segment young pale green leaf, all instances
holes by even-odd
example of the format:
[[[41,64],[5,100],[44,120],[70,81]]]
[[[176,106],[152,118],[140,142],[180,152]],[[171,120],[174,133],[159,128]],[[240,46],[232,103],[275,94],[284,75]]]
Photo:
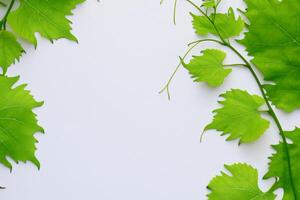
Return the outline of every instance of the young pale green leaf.
[[[16,162],[21,161],[25,162],[30,161],[38,167],[40,165],[34,154],[36,149],[35,144],[37,142],[33,135],[38,132],[43,132],[43,130],[37,123],[36,115],[34,114],[32,110],[37,107],[39,107],[44,103],[35,101],[33,97],[31,96],[29,91],[25,90],[26,85],[21,85],[14,88],[14,84],[18,81],[18,77],[9,78],[4,76],[0,76],[0,145],[0,163],[4,164],[7,167],[12,168],[11,163],[7,160],[7,156],[11,158]]]
[[[260,96],[254,95],[250,95],[248,92],[236,89],[234,89],[221,95],[225,100],[218,102],[223,105],[223,107],[214,111],[216,113],[213,120],[210,124],[206,126],[205,130],[214,129],[223,132],[222,135],[230,134],[226,140],[231,140],[240,139],[239,143],[246,143],[255,141],[269,128],[269,123],[266,119],[262,118],[259,109],[264,103],[264,100]]]
[[[214,20],[215,27],[206,16],[199,16],[192,14],[193,20],[193,26],[197,34],[202,35],[200,36],[205,36],[209,34],[217,35],[220,34],[224,40],[232,37],[235,36],[239,36],[242,31],[244,28],[244,22],[240,16],[236,20],[233,9],[229,8],[228,14],[224,14],[218,13],[214,16],[210,16],[211,19],[215,19]]]
[[[24,0],[20,0],[20,5],[18,9],[10,13],[8,17],[8,23],[17,34],[28,41],[32,43],[36,46],[37,42],[35,35],[36,32],[40,33],[44,37],[50,40],[65,38],[70,40],[77,41],[77,39],[72,35],[71,30],[70,21],[65,17],[72,14],[71,10],[75,8],[77,4],[81,3],[85,0]]]
[[[206,8],[212,8],[216,6],[216,4],[215,0],[206,0],[202,3],[202,7],[203,6]]]
[[[264,75],[265,80],[270,81],[276,84],[268,84],[265,86],[268,95],[274,104],[279,108],[289,112],[294,110],[300,108],[300,66],[300,31],[299,33],[300,25],[300,6],[299,1],[291,0],[285,0],[281,1],[277,0],[245,0],[248,6],[246,15],[251,23],[248,28],[249,29],[244,39],[240,42],[245,46],[250,55],[254,57],[253,62]]]
[[[201,52],[204,54],[201,56],[193,56],[193,58],[190,62],[189,64],[184,64],[186,63],[182,62],[183,66],[188,70],[195,82],[205,82],[209,85],[213,87],[215,87],[220,86],[223,82],[224,80],[232,70],[230,69],[224,69],[223,64],[223,62],[227,54],[222,51],[215,49],[207,49]]]
[[[17,41],[16,37],[11,33],[7,31],[2,30],[1,32],[0,30],[0,66],[2,69],[3,73],[6,73],[7,70],[10,65],[12,65],[17,59],[18,61],[21,56],[23,51],[24,51],[22,47]]]
[[[276,145],[273,145],[273,149],[277,152],[270,157],[271,161],[269,165],[269,172],[263,177],[266,179],[276,177],[277,181],[273,187],[275,190],[281,187],[284,191],[284,195],[283,200],[294,200],[295,196],[300,197],[300,139],[300,129],[297,128],[293,131],[285,132],[285,136],[293,142],[287,145],[289,153],[288,157],[286,151],[284,144],[282,142]],[[291,170],[292,176],[290,176],[289,171],[289,167]],[[291,166],[288,166],[288,159],[290,162]],[[292,187],[292,181],[295,184]],[[294,196],[294,191],[296,193]]]
[[[216,176],[209,184],[208,189],[212,192],[207,195],[209,200],[268,200],[274,200],[275,196],[272,192],[262,192],[258,185],[258,173],[256,169],[246,164],[237,163],[239,164],[228,165],[224,165],[230,174],[224,173],[226,172],[221,172],[221,176]]]

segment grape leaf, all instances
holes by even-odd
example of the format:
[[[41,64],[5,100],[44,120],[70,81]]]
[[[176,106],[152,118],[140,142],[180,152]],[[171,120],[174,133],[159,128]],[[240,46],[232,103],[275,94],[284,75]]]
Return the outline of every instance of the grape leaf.
[[[203,6],[207,8],[212,8],[216,6],[216,4],[215,0],[206,0],[202,3],[202,7]]]
[[[224,14],[218,13],[213,16],[215,17],[209,16],[214,19],[215,28],[212,24],[208,18],[204,16],[199,16],[192,14],[191,14],[193,18],[193,26],[197,34],[204,36],[208,35],[209,33],[214,35],[218,35],[218,31],[219,32],[223,39],[227,39],[231,37],[240,35],[240,34],[244,28],[244,22],[240,16],[237,20],[236,20],[233,9],[231,7],[228,12],[228,14]]]
[[[8,23],[17,34],[28,41],[32,43],[36,46],[37,42],[35,35],[36,32],[40,33],[40,34],[51,41],[55,39],[65,38],[70,40],[77,41],[76,37],[70,32],[71,30],[70,21],[65,17],[72,14],[71,10],[75,8],[77,4],[82,3],[84,0],[24,0],[20,0],[20,6],[14,11],[9,14],[8,19]]]
[[[266,84],[265,87],[267,94],[273,103],[279,108],[285,111],[290,112],[300,107],[300,56],[300,31],[299,33],[300,25],[300,5],[298,1],[292,0],[285,0],[281,1],[277,0],[246,0],[248,7],[246,15],[251,22],[245,37],[241,42],[246,48],[249,54],[255,58],[252,61],[264,75],[265,80],[270,81],[276,84]]]
[[[237,89],[234,89],[221,95],[225,100],[218,102],[223,105],[223,107],[214,111],[216,113],[212,122],[205,127],[205,130],[214,129],[218,130],[223,132],[222,135],[230,134],[229,135],[226,140],[231,140],[240,139],[239,143],[245,143],[252,142],[258,139],[269,127],[269,123],[266,119],[262,118],[258,109],[264,104],[264,100],[260,97],[256,95],[250,95],[248,92]]]
[[[36,140],[33,135],[38,132],[43,132],[43,129],[37,123],[36,115],[33,113],[32,109],[39,107],[44,103],[35,101],[33,97],[31,96],[29,91],[25,90],[26,85],[24,84],[13,88],[14,84],[18,81],[19,77],[9,78],[5,76],[0,76],[0,145],[0,163],[11,169],[12,167],[11,163],[7,160],[7,156],[11,158],[16,162],[21,161],[30,161],[36,165],[39,169],[40,164],[34,154],[36,149],[35,146]]]
[[[275,200],[275,195],[270,192],[262,192],[258,185],[258,174],[257,170],[250,166],[246,164],[239,163],[237,164],[229,165],[225,165],[225,168],[229,171],[230,175],[224,172],[221,172],[221,176],[216,176],[209,184],[208,189],[212,192],[207,195],[209,200],[268,200]]]
[[[300,197],[300,139],[300,129],[296,128],[294,131],[285,132],[285,136],[290,139],[293,143],[288,144],[289,158],[287,156],[284,145],[282,142],[276,145],[272,146],[276,152],[270,158],[271,162],[269,164],[269,169],[268,173],[263,177],[266,179],[275,177],[278,179],[273,187],[274,189],[283,188],[284,192],[284,196],[283,200],[290,200],[294,199],[293,188],[292,190],[291,179],[294,184],[295,189],[296,193],[296,196]],[[288,163],[288,159],[290,159],[291,166],[292,178],[289,174],[288,170],[289,168]]]
[[[0,67],[2,67],[2,70],[5,75],[6,72],[8,67],[16,61],[14,60],[19,60],[19,59],[24,51],[22,47],[17,41],[16,37],[11,33],[7,31],[2,31],[4,30],[0,31]]]
[[[193,58],[190,62],[189,64],[184,64],[186,63],[182,62],[183,66],[188,70],[195,82],[205,82],[209,85],[213,87],[220,86],[223,82],[226,76],[230,73],[231,73],[232,69],[224,69],[223,66],[223,62],[226,56],[226,54],[222,51],[215,49],[207,49],[201,52],[204,54],[201,56],[193,56]]]

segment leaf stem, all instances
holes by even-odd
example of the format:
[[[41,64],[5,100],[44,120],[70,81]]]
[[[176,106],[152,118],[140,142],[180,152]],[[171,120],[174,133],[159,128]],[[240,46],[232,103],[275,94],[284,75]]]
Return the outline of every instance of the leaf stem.
[[[194,44],[199,42],[200,41],[204,41],[202,40],[208,41],[215,42],[220,44],[223,45],[224,43],[218,40],[214,39],[201,39],[201,40],[197,40],[192,42],[187,45],[190,46]]]
[[[15,0],[12,0],[3,18],[1,19],[0,24],[0,30],[6,30],[6,26],[7,18],[10,12],[11,12],[11,8],[12,9],[15,2]]]
[[[171,99],[170,94],[169,87],[174,77],[182,64],[181,60],[173,72],[165,85],[159,92],[159,94],[161,94],[166,91],[168,96],[169,101]],[[213,39],[201,39],[203,40],[198,40],[193,42],[188,45],[189,47],[185,54],[184,55],[181,59],[184,60],[194,48],[198,45],[203,42],[215,42],[220,44],[224,44],[223,43],[217,40]]]
[[[237,66],[237,67],[241,66],[246,67],[246,65],[244,64],[226,64],[222,66],[227,67]]]
[[[244,61],[245,65],[249,70],[257,83],[263,97],[268,108],[268,112],[274,121],[278,129],[283,142],[283,147],[287,158],[288,172],[291,185],[294,197],[295,197],[295,200],[297,200],[297,194],[294,181],[293,178],[293,174],[291,168],[291,164],[290,153],[288,147],[288,143],[282,127],[278,118],[275,112],[270,103],[270,101],[267,96],[262,84],[259,79],[251,64],[247,61],[245,57],[240,54],[234,47],[229,44],[224,44],[224,46],[226,46],[229,48],[238,56]]]

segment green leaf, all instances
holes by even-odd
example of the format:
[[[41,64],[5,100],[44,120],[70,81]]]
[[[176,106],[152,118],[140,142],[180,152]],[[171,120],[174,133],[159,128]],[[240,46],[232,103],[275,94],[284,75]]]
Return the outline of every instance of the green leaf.
[[[40,33],[44,37],[51,41],[55,39],[65,38],[70,40],[77,41],[77,39],[72,35],[71,30],[70,21],[65,17],[72,14],[71,10],[75,8],[77,4],[81,3],[85,0],[24,0],[20,0],[20,5],[18,9],[10,13],[8,17],[8,23],[17,34],[28,41],[32,43],[36,46],[37,42],[35,35],[36,32]]]
[[[22,47],[17,41],[16,37],[11,33],[7,31],[2,31],[4,30],[0,31],[0,68],[1,66],[4,74],[5,74],[7,70],[10,65],[14,64],[15,61],[19,59],[24,51]]]
[[[207,49],[201,52],[204,54],[201,56],[193,56],[193,58],[190,62],[189,64],[184,64],[186,63],[182,62],[183,66],[188,70],[195,82],[205,82],[209,85],[213,87],[216,87],[221,85],[226,77],[227,77],[230,72],[231,74],[232,69],[224,69],[223,66],[223,62],[227,54],[222,51],[215,49]]]
[[[270,192],[262,192],[258,185],[258,173],[256,169],[246,164],[237,163],[239,164],[225,165],[225,168],[228,170],[229,174],[221,171],[221,175],[216,177],[209,183],[208,188],[212,192],[208,194],[208,200],[275,200],[275,195]]]
[[[212,24],[208,18],[204,16],[199,16],[192,14],[193,20],[193,26],[197,34],[201,36],[205,36],[209,34],[217,35],[218,37],[218,31],[224,40],[232,37],[235,36],[239,36],[242,31],[244,28],[244,22],[240,16],[236,20],[233,9],[229,8],[228,14],[224,14],[218,13],[213,17],[211,14],[210,18],[214,20],[215,28]]]
[[[268,95],[274,104],[279,108],[285,111],[290,112],[296,109],[300,108],[300,55],[300,22],[300,6],[299,1],[291,0],[285,0],[281,1],[275,0],[246,0],[248,7],[246,14],[250,22],[249,31],[241,42],[245,46],[250,55],[254,57],[253,61],[252,61],[263,74],[265,79],[274,83],[265,85]]]
[[[273,187],[274,190],[281,188],[284,190],[284,195],[283,200],[294,200],[294,196],[292,186],[292,181],[294,184],[294,188],[296,192],[296,196],[300,197],[300,140],[300,129],[296,128],[294,131],[285,132],[285,136],[293,142],[287,145],[289,153],[289,157],[287,156],[286,149],[283,142],[281,142],[277,145],[273,145],[274,150],[276,151],[270,158],[271,161],[269,165],[269,169],[268,173],[264,177],[265,179],[272,178],[276,178],[277,181]],[[289,167],[291,169],[292,175],[290,177],[289,171]],[[290,160],[291,166],[288,166],[288,160]]]
[[[254,95],[250,95],[248,92],[236,89],[234,89],[221,95],[225,100],[218,102],[223,105],[223,107],[214,111],[216,113],[213,120],[210,124],[206,126],[205,130],[214,129],[223,132],[222,135],[230,134],[226,140],[234,140],[240,138],[239,143],[246,143],[255,141],[269,128],[269,123],[266,119],[262,118],[259,109],[264,103],[264,100],[260,96]]]
[[[206,0],[202,3],[202,7],[203,6],[207,8],[212,8],[216,6],[216,4],[215,0]]]
[[[13,88],[14,84],[18,81],[19,77],[8,78],[4,76],[0,76],[0,145],[0,163],[4,164],[7,167],[12,168],[11,163],[7,160],[7,156],[11,158],[16,162],[21,161],[25,162],[30,161],[38,167],[40,166],[39,162],[34,154],[36,149],[35,144],[38,141],[34,138],[34,134],[38,132],[43,132],[43,129],[37,123],[36,115],[34,114],[32,110],[37,107],[39,107],[44,103],[35,101],[33,97],[31,96],[29,91],[25,90],[26,85],[24,84]]]

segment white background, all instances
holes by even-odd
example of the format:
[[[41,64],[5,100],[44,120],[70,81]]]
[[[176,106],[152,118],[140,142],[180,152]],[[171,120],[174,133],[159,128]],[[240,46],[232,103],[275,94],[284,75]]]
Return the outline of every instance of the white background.
[[[177,27],[172,24],[172,2],[168,0],[160,7],[159,0],[103,0],[99,3],[93,0],[89,0],[75,10],[75,16],[71,17],[74,29],[73,33],[79,38],[79,45],[65,40],[59,40],[53,45],[48,41],[40,38],[37,50],[28,44],[24,44],[27,50],[21,61],[10,69],[9,75],[21,75],[20,83],[29,83],[28,87],[37,99],[46,101],[44,107],[36,110],[41,124],[46,130],[46,135],[36,134],[39,141],[37,155],[42,165],[40,172],[31,163],[15,165],[11,174],[4,166],[0,170],[0,185],[7,186],[6,190],[0,191],[0,198],[4,200],[61,200],[65,199],[80,200],[181,200],[185,199],[192,200],[206,199],[206,186],[210,179],[221,171],[224,163],[247,162],[258,168],[261,177],[267,170],[267,158],[272,152],[268,145],[278,141],[276,129],[273,125],[259,141],[249,145],[238,146],[237,141],[227,142],[214,131],[206,132],[203,144],[198,141],[203,128],[212,118],[212,110],[218,107],[218,95],[231,88],[241,88],[259,94],[257,87],[247,70],[237,69],[227,78],[223,86],[217,89],[208,88],[205,84],[194,84],[186,71],[181,69],[171,85],[172,100],[168,101],[165,95],[159,95],[158,92],[165,82],[178,62],[178,57],[185,52],[187,43],[197,39],[191,26],[189,12],[194,10],[182,1],[178,3]],[[278,112],[287,131],[300,124],[299,120],[300,112],[295,112],[289,115]],[[235,7],[243,7],[241,0],[224,1],[222,7],[227,9],[229,4]],[[226,63],[240,62],[235,57],[229,54]],[[260,182],[263,189],[268,189],[269,182]],[[199,54],[201,48],[197,48],[192,54]]]

